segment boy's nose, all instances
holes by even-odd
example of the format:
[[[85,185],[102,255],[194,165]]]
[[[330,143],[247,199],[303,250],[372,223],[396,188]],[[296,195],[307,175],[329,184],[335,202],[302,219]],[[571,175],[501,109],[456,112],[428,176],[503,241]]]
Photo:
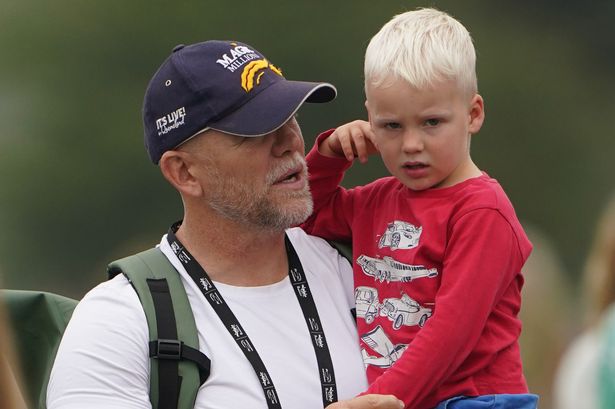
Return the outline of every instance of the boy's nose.
[[[410,130],[406,130],[403,135],[402,148],[403,151],[408,153],[419,152],[423,150],[424,144],[421,136],[418,131]]]

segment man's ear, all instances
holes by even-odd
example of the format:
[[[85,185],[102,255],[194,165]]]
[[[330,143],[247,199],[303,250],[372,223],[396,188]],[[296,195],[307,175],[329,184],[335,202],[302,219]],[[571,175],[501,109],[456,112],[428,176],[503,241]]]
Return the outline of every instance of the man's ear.
[[[469,133],[474,134],[478,133],[482,126],[485,118],[484,103],[483,98],[479,94],[475,94],[472,98],[470,102],[469,125]]]
[[[176,189],[183,195],[194,196],[201,196],[203,193],[203,189],[198,179],[193,172],[194,168],[190,153],[179,150],[171,150],[165,152],[160,159],[159,164],[162,173],[165,179]]]

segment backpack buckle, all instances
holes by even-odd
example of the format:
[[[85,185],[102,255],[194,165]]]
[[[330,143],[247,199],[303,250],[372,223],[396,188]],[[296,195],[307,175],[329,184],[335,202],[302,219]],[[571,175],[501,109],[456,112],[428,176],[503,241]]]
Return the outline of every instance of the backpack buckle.
[[[176,360],[180,360],[182,355],[182,342],[178,340],[166,339],[159,339],[150,343],[150,356],[160,359]]]

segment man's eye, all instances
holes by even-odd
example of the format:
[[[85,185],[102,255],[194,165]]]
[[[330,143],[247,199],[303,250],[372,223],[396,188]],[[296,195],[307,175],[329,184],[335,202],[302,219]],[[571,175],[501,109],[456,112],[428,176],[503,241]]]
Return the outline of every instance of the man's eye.
[[[402,126],[398,123],[393,122],[389,122],[385,124],[385,128],[392,129],[400,129],[401,127]]]
[[[438,119],[434,118],[430,118],[425,121],[425,125],[431,127],[439,125],[441,121]]]

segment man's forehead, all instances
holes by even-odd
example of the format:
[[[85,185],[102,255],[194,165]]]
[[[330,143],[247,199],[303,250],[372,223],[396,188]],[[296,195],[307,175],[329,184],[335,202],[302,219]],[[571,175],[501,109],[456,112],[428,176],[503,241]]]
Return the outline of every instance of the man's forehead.
[[[253,140],[256,141],[261,139],[272,133],[278,132],[283,126],[289,126],[300,131],[300,127],[297,120],[297,112],[282,125],[282,126],[268,134],[256,136],[250,136],[236,135],[210,128],[201,131],[180,144],[175,149],[185,148],[192,149],[191,146],[198,146],[199,150],[205,145],[213,146],[211,145],[233,146],[240,145],[247,141]]]
[[[201,150],[205,147],[211,148],[214,147],[220,147],[239,144],[248,139],[259,139],[262,137],[248,137],[235,135],[212,129],[208,129],[198,133],[178,146],[176,149],[180,148],[189,151],[195,149]]]

